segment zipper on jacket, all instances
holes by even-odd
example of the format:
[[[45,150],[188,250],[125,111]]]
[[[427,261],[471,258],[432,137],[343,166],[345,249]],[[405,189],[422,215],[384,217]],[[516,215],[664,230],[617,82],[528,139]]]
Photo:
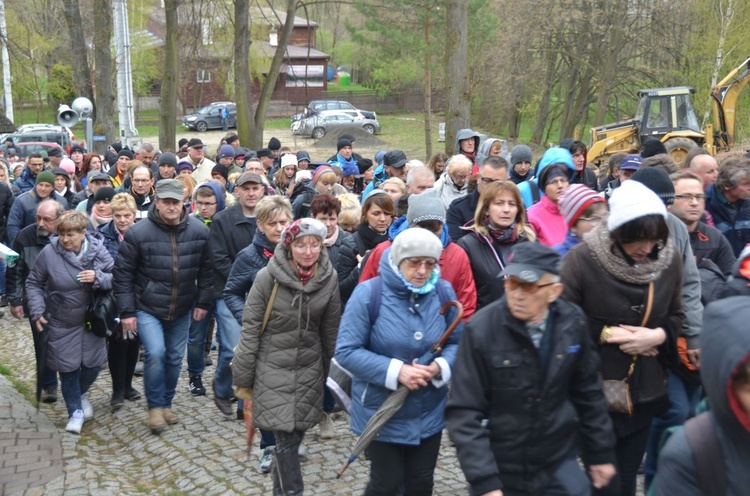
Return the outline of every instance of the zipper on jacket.
[[[367,391],[369,387],[369,383],[367,383],[363,392],[361,396],[361,403],[364,405],[365,400]]]
[[[177,301],[179,289],[179,259],[177,251],[176,231],[173,227],[171,230],[171,238],[173,261],[172,281],[173,285],[172,295],[167,320],[172,320]]]

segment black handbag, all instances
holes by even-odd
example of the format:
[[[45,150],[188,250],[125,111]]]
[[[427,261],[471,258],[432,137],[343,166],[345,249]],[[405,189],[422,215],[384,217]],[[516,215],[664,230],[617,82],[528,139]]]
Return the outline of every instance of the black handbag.
[[[91,332],[98,337],[108,338],[112,335],[119,321],[117,308],[115,298],[112,290],[96,290],[92,292],[91,301],[86,313],[86,330]]]

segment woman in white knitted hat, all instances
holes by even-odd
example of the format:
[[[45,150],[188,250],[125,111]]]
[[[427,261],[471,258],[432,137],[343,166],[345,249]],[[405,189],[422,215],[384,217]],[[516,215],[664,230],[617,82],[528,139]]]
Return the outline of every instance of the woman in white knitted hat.
[[[406,494],[432,494],[433,478],[444,423],[443,416],[447,395],[447,383],[450,379],[462,326],[456,329],[438,358],[428,365],[412,364],[438,341],[448,326],[451,312],[446,316],[439,315],[442,302],[457,299],[451,285],[440,278],[439,259],[443,248],[439,238],[425,228],[413,227],[401,232],[380,259],[380,276],[359,284],[347,304],[338,335],[335,358],[338,363],[352,374],[351,428],[354,433],[361,434],[369,420],[390,394],[403,384],[410,390],[403,406],[383,427],[366,450],[371,463],[370,480],[363,494],[369,496],[398,494],[403,486]]]
[[[652,420],[669,408],[665,382],[668,367],[678,359],[676,340],[684,318],[681,289],[682,265],[681,257],[669,236],[666,207],[656,194],[638,181],[628,181],[614,191],[610,201],[610,213],[606,222],[601,223],[585,236],[583,242],[572,248],[563,259],[560,272],[565,287],[562,297],[582,307],[589,318],[591,335],[598,344],[601,361],[600,370],[604,383],[605,392],[615,392],[611,385],[624,384],[630,399],[630,409],[625,402],[610,402],[610,412],[616,436],[617,475],[606,488],[595,490],[597,496],[635,496],[637,471],[645,452]],[[625,391],[619,390],[621,400]]]

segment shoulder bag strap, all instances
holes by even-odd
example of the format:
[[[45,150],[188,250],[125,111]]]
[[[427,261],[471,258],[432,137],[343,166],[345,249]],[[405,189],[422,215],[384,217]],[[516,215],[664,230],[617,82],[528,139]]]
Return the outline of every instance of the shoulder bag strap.
[[[650,281],[648,288],[647,300],[645,310],[642,319],[641,326],[645,327],[650,317],[652,311],[654,294],[654,283]],[[635,365],[637,361],[638,355],[634,355],[624,382],[627,382],[634,372]]]
[[[272,309],[279,286],[279,281],[275,280],[271,295],[265,312],[262,324],[260,335],[261,337],[265,330],[272,311]]]

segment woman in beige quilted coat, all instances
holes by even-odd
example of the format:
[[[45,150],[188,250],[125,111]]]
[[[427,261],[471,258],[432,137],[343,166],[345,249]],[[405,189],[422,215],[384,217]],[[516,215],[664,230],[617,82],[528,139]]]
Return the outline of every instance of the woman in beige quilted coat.
[[[298,455],[298,447],[306,430],[318,424],[323,414],[323,399],[324,383],[335,347],[341,310],[337,275],[330,262],[323,242],[327,232],[323,223],[307,217],[296,221],[286,228],[267,266],[259,272],[247,299],[242,320],[242,334],[234,355],[232,370],[238,397],[245,397],[252,390],[254,424],[258,427],[275,433],[276,451],[273,472],[274,495],[303,495],[303,484]]]

